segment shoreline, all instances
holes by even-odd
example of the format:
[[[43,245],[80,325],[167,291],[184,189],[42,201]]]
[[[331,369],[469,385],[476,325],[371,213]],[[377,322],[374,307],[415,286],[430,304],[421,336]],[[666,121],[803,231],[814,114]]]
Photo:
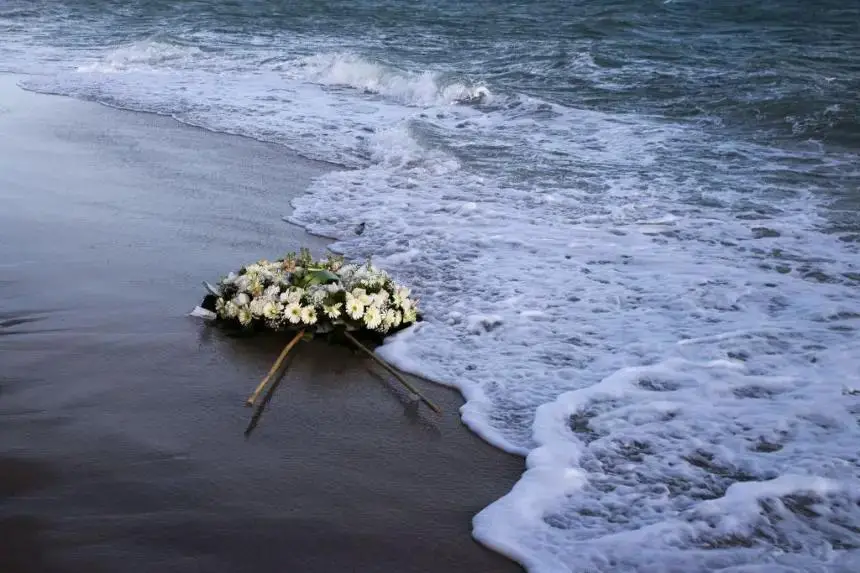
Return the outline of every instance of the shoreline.
[[[0,215],[0,351],[6,367],[0,378],[0,430],[6,438],[0,452],[0,567],[4,572],[49,571],[233,571],[522,571],[519,566],[472,540],[471,521],[476,513],[509,491],[523,470],[523,459],[493,448],[463,425],[457,412],[463,400],[455,389],[412,378],[445,412],[440,419],[410,411],[397,387],[369,362],[344,349],[308,343],[293,359],[259,426],[249,438],[242,436],[251,412],[241,404],[277,354],[281,341],[271,337],[234,341],[186,316],[203,295],[198,285],[242,263],[306,246],[321,253],[330,242],[285,221],[291,200],[333,165],[305,159],[278,145],[190,126],[169,117],[23,90],[15,85],[17,75],[0,74],[0,127],[10,136],[0,143],[0,183],[6,208]]]

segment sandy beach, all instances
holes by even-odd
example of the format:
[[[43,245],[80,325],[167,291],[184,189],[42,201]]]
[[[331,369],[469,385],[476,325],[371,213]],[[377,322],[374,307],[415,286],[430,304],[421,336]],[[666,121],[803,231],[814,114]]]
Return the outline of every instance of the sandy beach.
[[[254,433],[245,435],[251,412],[241,404],[270,365],[284,341],[271,338],[231,339],[186,315],[201,296],[200,280],[211,280],[252,258],[273,257],[305,245],[321,253],[327,242],[282,221],[292,197],[303,192],[313,177],[333,167],[297,157],[282,147],[189,127],[164,117],[122,111],[72,99],[28,93],[16,87],[14,76],[0,76],[0,436],[0,570],[4,573],[81,572],[333,572],[502,572],[522,569],[470,538],[472,516],[508,491],[523,470],[523,461],[492,448],[462,426],[457,412],[462,400],[454,391],[422,381],[415,382],[445,410],[442,417],[412,410],[394,382],[373,364],[345,349],[308,344],[297,354]]]

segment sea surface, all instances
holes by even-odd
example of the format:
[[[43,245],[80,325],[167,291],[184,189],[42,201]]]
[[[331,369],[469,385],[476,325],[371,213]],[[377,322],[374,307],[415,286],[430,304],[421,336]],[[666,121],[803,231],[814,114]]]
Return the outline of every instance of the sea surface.
[[[527,456],[527,471],[510,493],[474,517],[474,537],[526,565],[530,572],[860,572],[860,3],[843,0],[662,0],[414,2],[409,0],[295,1],[0,1],[0,70],[25,74],[24,88],[170,116],[200,127],[279,143],[303,155],[346,166],[316,180],[289,218],[312,232],[338,238],[335,248],[351,257],[373,259],[413,287],[426,311],[426,323],[391,340],[380,352],[401,367],[460,389],[467,399],[462,419],[496,446]],[[189,284],[189,305],[198,291]]]

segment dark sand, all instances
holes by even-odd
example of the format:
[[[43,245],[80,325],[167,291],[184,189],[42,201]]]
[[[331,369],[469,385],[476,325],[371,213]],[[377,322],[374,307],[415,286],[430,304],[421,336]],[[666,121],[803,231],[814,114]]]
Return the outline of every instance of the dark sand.
[[[457,410],[462,402],[456,392],[421,381],[416,383],[446,410],[438,420],[423,408],[416,415],[394,383],[368,361],[345,349],[303,344],[253,435],[243,436],[251,412],[241,403],[270,365],[284,341],[270,338],[233,340],[185,315],[200,300],[201,284],[250,259],[274,256],[306,244],[321,253],[327,243],[281,221],[291,197],[304,191],[310,179],[330,167],[293,156],[283,148],[184,126],[167,118],[114,110],[70,99],[32,94],[16,89],[14,77],[0,75],[0,572],[255,572],[514,572],[520,568],[471,539],[471,516],[508,491],[522,470],[522,460],[495,450],[462,427]]]

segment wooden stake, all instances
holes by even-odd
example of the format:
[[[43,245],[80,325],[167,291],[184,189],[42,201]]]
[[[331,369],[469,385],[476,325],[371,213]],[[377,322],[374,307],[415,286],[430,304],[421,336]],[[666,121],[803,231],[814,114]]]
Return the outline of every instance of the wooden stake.
[[[268,373],[255,390],[246,402],[246,406],[253,406],[256,400],[267,384],[270,380],[280,368],[281,365],[292,348],[300,341],[303,336],[305,331],[301,329],[296,335],[284,348],[278,357]]]
[[[432,410],[438,414],[441,414],[441,409],[431,401],[425,397],[399,373],[391,366],[362,344],[353,336],[348,331],[344,331],[345,336],[355,345],[384,368],[391,374],[404,386],[415,395]]]

